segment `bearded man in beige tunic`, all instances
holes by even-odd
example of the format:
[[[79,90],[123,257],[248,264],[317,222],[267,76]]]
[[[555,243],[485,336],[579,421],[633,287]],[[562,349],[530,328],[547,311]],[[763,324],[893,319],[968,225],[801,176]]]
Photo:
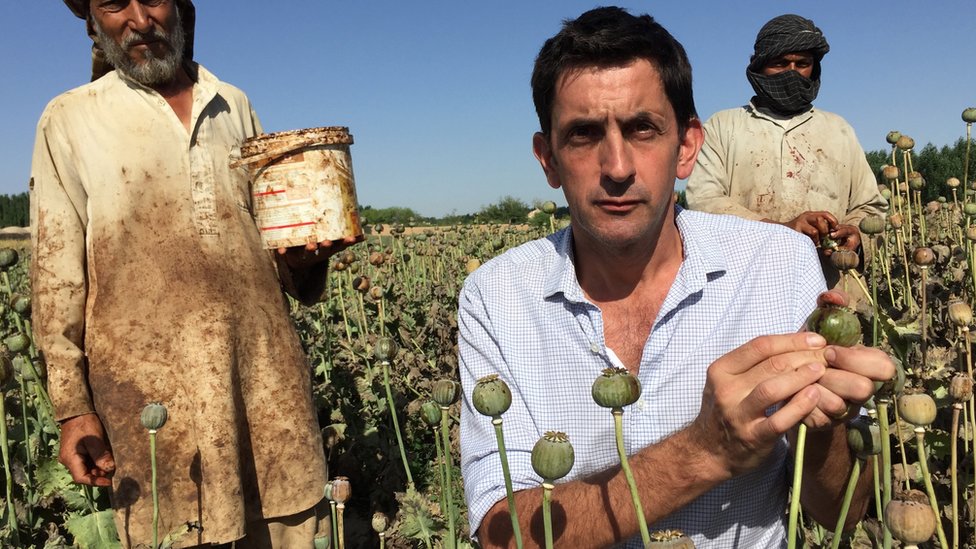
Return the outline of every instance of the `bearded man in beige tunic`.
[[[687,185],[686,196],[689,208],[781,224],[807,235],[818,248],[825,236],[835,240],[840,248],[861,252],[860,220],[869,215],[885,215],[887,203],[880,193],[874,176],[852,128],[842,117],[812,106],[820,87],[821,61],[830,48],[821,30],[810,20],[797,15],[788,14],[772,18],[758,33],[746,75],[756,94],[746,106],[717,112],[704,124],[705,141]],[[821,261],[828,287],[836,287],[841,280],[840,272],[829,263],[830,248],[824,246]],[[852,284],[844,288],[855,301],[859,293],[857,285]]]
[[[36,340],[48,364],[50,392],[61,427],[61,458],[76,482],[112,488],[112,502],[123,546],[152,543],[152,506],[148,441],[139,413],[151,401],[165,404],[170,419],[158,433],[159,537],[188,524],[192,529],[175,547],[236,542],[236,547],[311,547],[321,525],[316,512],[328,481],[321,436],[311,396],[310,370],[290,319],[283,289],[306,302],[315,301],[323,290],[328,256],[352,241],[315,243],[303,249],[265,251],[251,214],[248,176],[244,169],[229,167],[243,140],[262,131],[246,96],[192,61],[193,3],[186,0],[64,0],[76,15],[85,19],[95,43],[93,81],[51,100],[38,124],[31,185],[33,319]]]

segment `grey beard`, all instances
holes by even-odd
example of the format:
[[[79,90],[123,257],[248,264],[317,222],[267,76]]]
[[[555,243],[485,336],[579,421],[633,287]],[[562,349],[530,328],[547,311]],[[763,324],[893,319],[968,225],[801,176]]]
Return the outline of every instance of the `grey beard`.
[[[172,82],[181,68],[185,39],[180,15],[177,10],[172,32],[168,35],[156,27],[144,34],[132,32],[125,36],[120,44],[107,35],[95,19],[92,20],[98,44],[105,55],[106,60],[115,68],[136,82],[149,87]],[[132,44],[146,39],[163,40],[169,47],[170,51],[161,56],[156,56],[149,48],[145,52],[145,62],[138,63],[131,59],[127,51]]]

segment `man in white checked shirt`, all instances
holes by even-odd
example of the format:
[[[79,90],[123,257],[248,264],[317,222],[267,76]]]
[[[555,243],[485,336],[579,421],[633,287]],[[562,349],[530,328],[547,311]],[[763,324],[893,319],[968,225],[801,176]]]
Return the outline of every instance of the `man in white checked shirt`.
[[[484,547],[511,546],[513,537],[493,428],[471,405],[471,391],[478,378],[496,373],[512,388],[513,402],[503,421],[523,540],[528,547],[542,545],[539,478],[530,467],[531,448],[546,430],[565,431],[575,449],[575,467],[553,493],[554,539],[562,547],[641,546],[635,514],[615,450],[613,418],[590,398],[591,383],[605,367],[625,367],[641,379],[643,398],[624,410],[625,438],[647,521],[655,529],[676,528],[693,537],[697,547],[785,547],[784,511],[787,498],[788,437],[802,421],[810,426],[802,501],[810,516],[832,526],[852,463],[846,445],[845,411],[870,397],[873,381],[891,378],[895,368],[883,353],[869,348],[828,348],[820,336],[797,332],[818,301],[840,302],[844,296],[827,293],[811,241],[783,227],[679,209],[673,201],[674,180],[689,175],[703,138],[692,97],[690,67],[682,47],[649,16],[635,17],[618,8],[598,8],[565,23],[562,31],[543,45],[531,81],[541,128],[532,145],[551,187],[564,189],[573,221],[568,229],[512,250],[486,263],[467,280],[459,302],[459,343],[464,400],[461,435],[462,467],[471,527]],[[868,501],[863,481],[851,508],[850,525],[860,518]]]

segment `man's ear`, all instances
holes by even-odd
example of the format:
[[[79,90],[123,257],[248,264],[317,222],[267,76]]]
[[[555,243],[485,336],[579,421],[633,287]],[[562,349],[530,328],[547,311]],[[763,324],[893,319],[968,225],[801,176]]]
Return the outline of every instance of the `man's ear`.
[[[676,172],[677,179],[687,179],[691,174],[696,162],[697,156],[703,144],[704,137],[704,133],[701,121],[695,118],[688,121],[687,126],[679,144]]]
[[[536,132],[533,136],[533,152],[543,169],[550,187],[557,189],[561,186],[555,167],[555,161],[552,154],[552,148],[548,136],[540,132]]]

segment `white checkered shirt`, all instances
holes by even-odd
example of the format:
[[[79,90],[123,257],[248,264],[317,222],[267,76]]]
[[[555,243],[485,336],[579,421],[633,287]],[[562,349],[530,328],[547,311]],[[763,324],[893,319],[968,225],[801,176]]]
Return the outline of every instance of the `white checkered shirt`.
[[[471,392],[478,378],[496,373],[512,388],[513,404],[503,416],[504,433],[514,490],[538,487],[542,481],[531,468],[531,449],[546,430],[565,431],[575,450],[576,462],[565,482],[619,465],[611,413],[591,400],[591,383],[611,362],[605,344],[602,311],[585,298],[575,275],[570,228],[513,249],[484,264],[467,279],[459,299],[459,347],[463,393],[461,420],[461,465],[471,529],[475,534],[486,512],[506,495],[493,425],[471,405]],[[676,223],[682,237],[685,258],[661,308],[643,352],[638,376],[643,389],[641,400],[624,409],[624,435],[629,455],[687,426],[698,415],[707,367],[720,356],[759,335],[797,332],[825,287],[818,258],[809,238],[782,226],[676,208]],[[784,438],[761,468],[723,483],[651,528],[676,528],[691,536],[698,548],[785,548],[784,513],[788,488],[786,470],[787,444]],[[639,535],[624,546],[642,547]]]

